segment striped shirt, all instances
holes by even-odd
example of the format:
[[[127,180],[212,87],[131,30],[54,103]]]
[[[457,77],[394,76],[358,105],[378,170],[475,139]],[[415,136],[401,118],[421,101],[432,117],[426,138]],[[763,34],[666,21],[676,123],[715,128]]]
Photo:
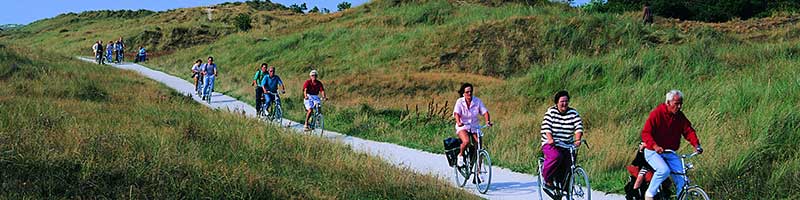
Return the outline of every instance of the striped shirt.
[[[566,113],[560,113],[556,106],[552,106],[546,111],[541,127],[541,135],[542,145],[546,144],[546,133],[548,132],[552,134],[554,142],[560,142],[572,143],[574,140],[574,136],[575,132],[583,132],[582,120],[576,110],[572,108],[567,109]]]

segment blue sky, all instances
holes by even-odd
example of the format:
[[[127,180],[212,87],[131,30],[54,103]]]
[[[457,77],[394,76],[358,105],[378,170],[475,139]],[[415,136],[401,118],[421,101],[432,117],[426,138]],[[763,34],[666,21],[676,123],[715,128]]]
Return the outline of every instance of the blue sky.
[[[128,9],[133,10],[144,9],[156,11],[161,11],[176,8],[183,8],[210,5],[236,0],[104,0],[10,0],[2,3],[2,10],[0,10],[0,24],[27,24],[37,20],[56,16],[63,13],[72,12],[78,13],[83,11],[92,10],[115,10]],[[315,6],[322,8],[327,8],[332,11],[337,10],[336,6],[340,3],[344,1],[350,2],[353,7],[366,3],[369,0],[310,0],[306,1],[296,0],[272,0],[272,2],[279,3],[288,6],[292,4],[300,4],[305,2],[309,9]],[[575,0],[574,3],[578,5],[588,2],[590,0]]]
[[[133,10],[144,9],[156,11],[160,11],[177,8],[196,7],[217,4],[224,2],[232,2],[238,0],[10,0],[2,2],[0,10],[0,24],[27,24],[40,19],[54,17],[63,13],[73,12],[77,13],[90,10],[115,10],[128,9]],[[292,4],[300,4],[305,2],[309,9],[315,6],[322,8],[327,8],[333,11],[337,10],[336,6],[340,3],[344,1],[350,2],[354,7],[367,2],[369,0],[308,0],[304,1],[298,0],[272,0],[272,2],[279,3],[288,6]]]

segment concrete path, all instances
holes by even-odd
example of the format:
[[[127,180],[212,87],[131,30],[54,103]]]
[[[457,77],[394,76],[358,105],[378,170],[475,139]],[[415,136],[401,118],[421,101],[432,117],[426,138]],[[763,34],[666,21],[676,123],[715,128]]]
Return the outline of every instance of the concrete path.
[[[422,174],[427,174],[444,179],[455,186],[454,181],[454,170],[448,166],[445,156],[441,154],[435,154],[388,143],[372,141],[349,136],[325,130],[323,136],[329,139],[347,144],[356,151],[366,153],[383,159],[388,162],[400,167],[404,167]],[[492,180],[489,191],[485,194],[478,194],[473,184],[469,183],[463,188],[486,199],[539,199],[537,176],[514,172],[508,169],[499,167],[492,167]],[[194,87],[192,83],[174,76],[136,64],[127,62],[120,64],[110,64],[110,66],[122,69],[135,71],[148,78],[158,81],[183,94],[194,94]],[[250,117],[255,117],[256,111],[254,107],[228,96],[214,92],[210,104],[193,95],[194,100],[207,106],[216,109],[228,110],[235,113],[243,114]],[[592,199],[624,199],[624,196],[616,194],[607,194],[603,192],[592,191]],[[292,129],[299,133],[303,133],[301,124],[287,120],[283,120],[282,126]],[[94,59],[78,57],[78,59],[89,62],[94,62]]]

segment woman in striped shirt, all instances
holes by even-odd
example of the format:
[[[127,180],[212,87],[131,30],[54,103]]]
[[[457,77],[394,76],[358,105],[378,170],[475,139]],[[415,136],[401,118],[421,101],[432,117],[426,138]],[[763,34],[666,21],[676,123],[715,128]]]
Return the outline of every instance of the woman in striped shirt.
[[[559,167],[570,165],[569,152],[565,149],[554,146],[556,142],[573,143],[576,147],[581,145],[581,137],[583,133],[582,121],[577,111],[569,106],[570,97],[568,91],[560,91],[555,94],[554,99],[555,105],[549,108],[545,114],[541,127],[542,150],[545,158],[543,165],[543,170],[542,174],[546,188],[552,188],[553,176]]]

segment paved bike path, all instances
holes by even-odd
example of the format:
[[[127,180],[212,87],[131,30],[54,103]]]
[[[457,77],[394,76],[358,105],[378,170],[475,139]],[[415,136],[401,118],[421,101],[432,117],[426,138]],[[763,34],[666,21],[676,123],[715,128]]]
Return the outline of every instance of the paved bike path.
[[[406,168],[421,174],[429,174],[444,179],[453,185],[454,174],[453,169],[449,167],[443,154],[435,154],[390,143],[371,141],[326,130],[323,134],[325,138],[347,144],[355,151],[363,152],[380,158],[399,167]],[[488,194],[480,194],[475,191],[473,184],[469,183],[463,188],[486,199],[538,199],[538,186],[537,177],[533,175],[515,172],[505,168],[493,166],[492,171],[492,181]],[[125,62],[121,64],[108,64],[111,66],[122,69],[135,71],[151,79],[158,81],[183,94],[194,94],[194,85],[187,81],[165,73],[148,68],[138,64]],[[229,96],[214,92],[211,103],[207,103],[195,95],[191,95],[194,100],[211,108],[225,110],[255,118],[256,111],[254,107]],[[624,199],[624,196],[616,194],[608,194],[593,190],[592,195],[593,199]],[[281,126],[290,128],[302,134],[302,124],[284,119]],[[89,62],[96,61],[90,58],[78,57],[78,59]]]

